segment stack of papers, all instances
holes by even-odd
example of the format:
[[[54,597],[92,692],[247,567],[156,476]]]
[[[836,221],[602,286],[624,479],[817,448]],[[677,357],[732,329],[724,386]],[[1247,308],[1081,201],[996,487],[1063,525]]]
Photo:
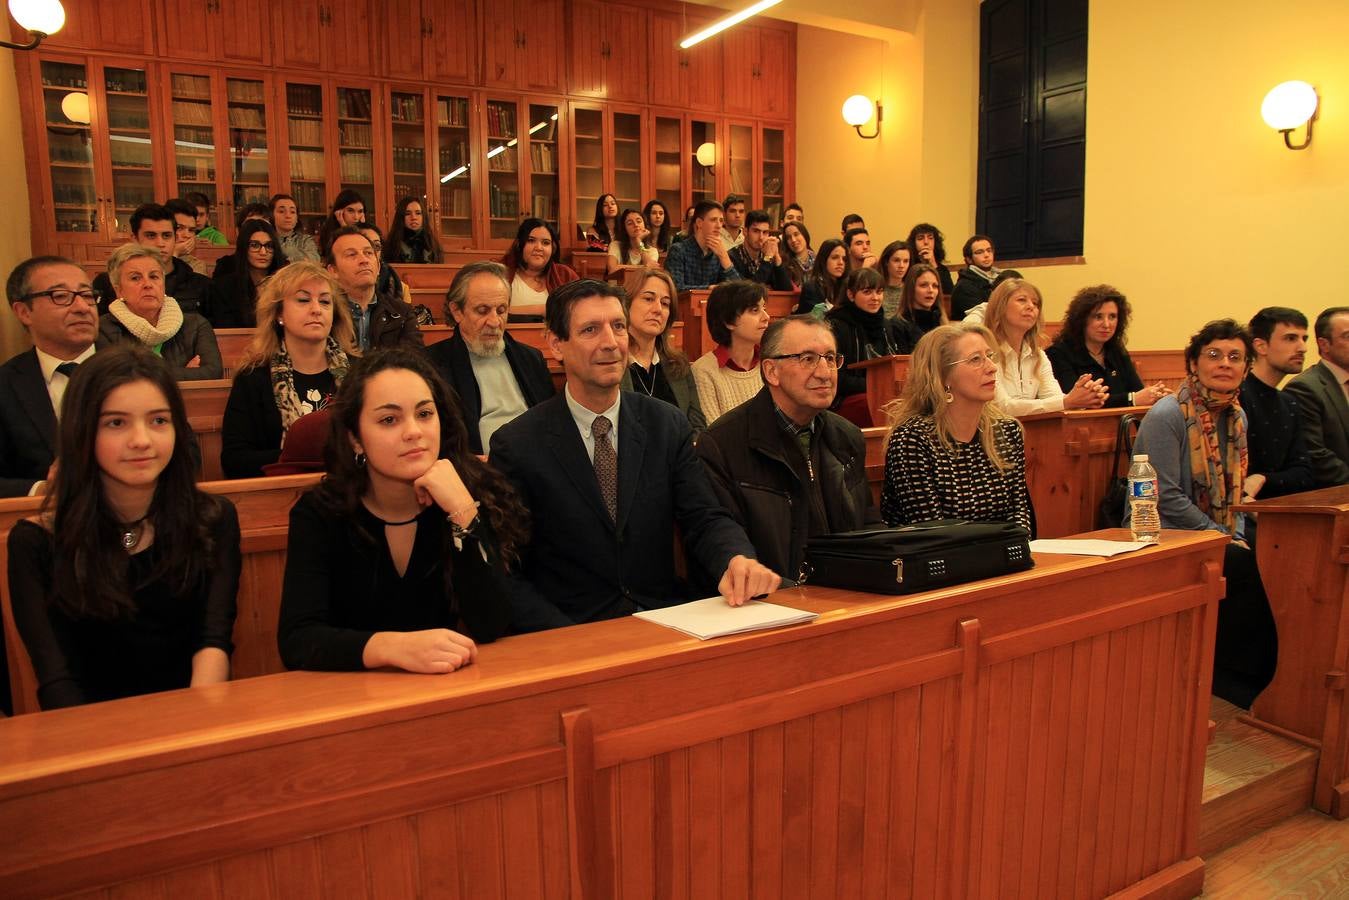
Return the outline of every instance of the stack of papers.
[[[731,607],[723,597],[717,596],[672,607],[635,613],[634,617],[677,630],[700,640],[807,622],[818,617],[817,613],[794,609],[766,602],[752,601],[738,607]]]
[[[1029,545],[1032,553],[1037,553],[1109,557],[1155,545],[1155,542],[1128,541],[1114,541],[1098,539],[1045,539],[1031,541]]]

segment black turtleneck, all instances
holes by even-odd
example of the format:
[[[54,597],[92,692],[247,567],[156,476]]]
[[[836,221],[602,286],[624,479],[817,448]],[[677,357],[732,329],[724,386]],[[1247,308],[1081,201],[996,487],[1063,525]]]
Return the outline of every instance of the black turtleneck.
[[[894,320],[886,320],[883,309],[868,314],[850,301],[846,301],[826,314],[834,329],[838,351],[845,356],[845,365],[883,356],[902,354],[910,349],[908,340]],[[867,391],[865,371],[844,368],[840,373],[838,397],[845,397]]]

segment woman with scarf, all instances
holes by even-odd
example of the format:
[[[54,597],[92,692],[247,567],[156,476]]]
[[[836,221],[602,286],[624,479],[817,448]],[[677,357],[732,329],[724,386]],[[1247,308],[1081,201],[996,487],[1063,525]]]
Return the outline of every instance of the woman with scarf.
[[[1215,530],[1231,536],[1224,565],[1228,597],[1219,605],[1213,693],[1245,709],[1273,676],[1277,647],[1275,626],[1255,564],[1253,523],[1233,508],[1248,496],[1246,416],[1239,403],[1239,388],[1253,360],[1253,341],[1247,329],[1230,318],[1210,322],[1191,338],[1185,352],[1187,378],[1178,391],[1157,401],[1142,420],[1134,452],[1147,455],[1158,476],[1158,504],[1162,529]]]
[[[443,252],[434,230],[426,220],[423,205],[418,197],[409,195],[398,201],[387,241],[383,247],[384,261],[391,263],[436,264],[443,262]]]
[[[869,427],[873,424],[866,401],[866,375],[864,370],[846,368],[850,364],[880,357],[912,353],[915,344],[893,319],[887,319],[882,304],[885,279],[875,268],[857,268],[848,273],[845,300],[824,316],[833,328],[839,354],[844,356],[843,368],[840,372],[835,404],[839,413],[861,427]]]
[[[354,330],[347,303],[333,301],[338,292],[336,283],[323,267],[304,261],[287,265],[264,285],[258,306],[258,324],[246,357],[231,388],[223,419],[221,465],[227,478],[261,477],[264,466],[277,462],[288,431],[298,418],[325,407],[345,377],[354,348]]]
[[[119,298],[108,305],[108,314],[99,318],[99,340],[105,344],[138,343],[149,348],[166,362],[177,381],[218,379],[223,377],[223,364],[211,324],[198,313],[185,313],[174,299],[165,295],[164,259],[155,251],[138,244],[126,244],[114,251],[108,261],[108,274]]]

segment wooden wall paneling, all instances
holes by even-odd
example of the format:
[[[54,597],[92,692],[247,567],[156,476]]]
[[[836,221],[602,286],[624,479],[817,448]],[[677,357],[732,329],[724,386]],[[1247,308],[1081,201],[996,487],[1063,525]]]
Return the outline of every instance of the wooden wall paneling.
[[[376,15],[383,15],[382,5],[378,14],[372,7],[371,0],[324,0],[325,24],[321,33],[324,58],[330,71],[370,77],[377,73],[380,63],[376,33],[379,26]]]
[[[505,8],[484,17],[483,42],[484,65],[483,72],[483,85],[493,89],[518,87],[520,83],[520,45],[522,34],[511,6],[506,4]]]
[[[424,7],[427,29],[427,58],[430,62],[429,73],[432,79],[467,86],[481,83],[478,63],[481,34],[478,25],[477,5],[471,0],[428,0]],[[385,52],[392,53],[394,48],[390,47]],[[416,73],[408,77],[418,77]]]
[[[427,52],[430,48],[427,38],[427,17],[422,0],[388,0],[383,5],[380,17],[385,36],[384,47],[384,74],[392,78],[415,79],[428,75]]]
[[[132,0],[133,6],[128,10],[128,4],[109,4],[94,0],[64,0],[65,23],[59,32],[44,38],[41,46],[45,49],[58,49],[87,50],[98,47],[110,52],[149,53],[153,31],[149,0]],[[10,17],[8,31],[14,41],[28,41],[28,34]]]
[[[269,66],[272,58],[271,46],[273,37],[266,0],[230,0],[227,8],[222,6],[221,0],[216,0],[213,19],[204,30],[215,33],[214,60],[226,63],[241,63]],[[349,41],[349,46],[369,42],[358,39]],[[199,21],[192,24],[201,29],[203,23]],[[365,33],[348,31],[346,35]]]
[[[755,113],[755,72],[759,57],[759,30],[756,26],[742,24],[710,39],[707,43],[720,42],[723,56],[722,86],[723,106],[724,111],[731,114],[751,115]]]
[[[688,96],[686,103],[689,108],[700,111],[719,112],[723,107],[723,97],[728,88],[723,79],[724,68],[722,42],[728,34],[734,34],[738,29],[732,29],[718,36],[705,40],[686,51],[687,59]],[[713,17],[689,16],[686,27],[690,33],[710,23]]]
[[[561,93],[563,86],[564,55],[563,46],[565,30],[563,7],[563,0],[516,0],[516,20],[520,23],[522,42],[519,50],[522,60],[520,70],[523,74],[521,86],[527,90],[554,93]]]
[[[640,7],[606,4],[604,19],[604,47],[605,95],[608,99],[644,103],[649,99],[649,65],[647,52],[650,12]]]
[[[155,7],[155,21],[158,53],[162,57],[181,60],[209,60],[213,58],[214,43],[213,34],[213,0],[157,0]]]
[[[772,27],[759,28],[759,52],[753,68],[752,77],[753,115],[788,119],[792,113],[790,106],[794,72],[793,33]]]
[[[680,15],[653,9],[650,16],[650,50],[648,56],[650,71],[650,98],[653,105],[672,107],[681,111],[688,105],[689,87],[690,53],[679,48],[679,41],[684,37],[682,19]]]
[[[273,24],[275,39],[274,57],[277,67],[307,70],[326,70],[332,67],[334,61],[325,57],[325,43],[323,39],[326,17],[322,0],[292,0],[273,5]],[[397,7],[408,0],[394,0],[389,5],[391,16]]]
[[[603,99],[607,96],[606,86],[607,64],[604,52],[606,42],[612,38],[606,30],[606,16],[607,4],[594,0],[571,0],[568,11],[569,46],[567,55],[568,67],[568,87],[571,94]]]

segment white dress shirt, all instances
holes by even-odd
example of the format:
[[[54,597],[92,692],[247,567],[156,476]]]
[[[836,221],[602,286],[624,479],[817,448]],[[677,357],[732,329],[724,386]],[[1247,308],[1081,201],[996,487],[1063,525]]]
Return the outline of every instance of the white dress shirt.
[[[608,436],[617,457],[618,439],[619,407],[621,399],[621,391],[612,406],[600,413],[596,413],[586,408],[573,398],[568,384],[564,389],[565,400],[579,431],[588,456],[593,464],[595,444],[592,428],[594,420],[601,415],[607,418],[612,426]]]
[[[57,367],[66,362],[83,363],[95,354],[95,347],[91,344],[85,351],[72,360],[62,360],[35,348],[41,371],[53,408],[59,421],[61,413],[61,405],[69,380],[67,376],[57,371]]]

